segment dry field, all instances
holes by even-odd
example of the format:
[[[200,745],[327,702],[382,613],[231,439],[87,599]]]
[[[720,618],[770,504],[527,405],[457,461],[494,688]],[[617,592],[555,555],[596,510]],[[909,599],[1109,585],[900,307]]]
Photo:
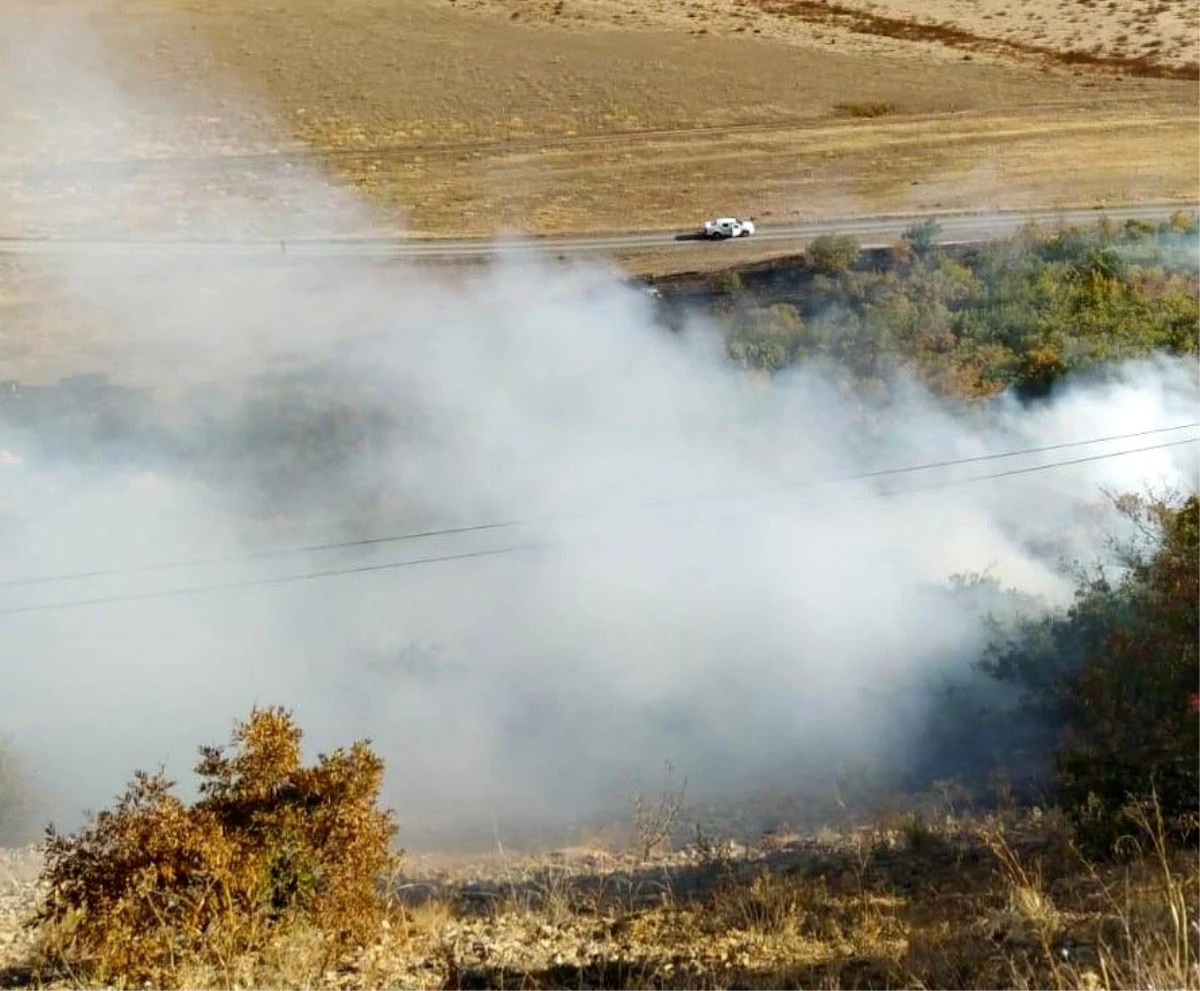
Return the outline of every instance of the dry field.
[[[342,0],[243,4],[228,0],[62,0],[53,4],[5,0],[0,18],[0,67],[28,18],[52,26],[59,61],[30,63],[36,101],[0,100],[0,234],[236,236],[240,234],[413,232],[446,237],[517,228],[540,233],[691,227],[711,212],[747,213],[766,223],[883,211],[1098,204],[1195,198],[1200,179],[1195,82],[1147,75],[1154,67],[1062,63],[1042,54],[903,37],[766,11],[761,3],[638,4],[621,12],[612,0],[571,0],[508,7],[496,0]],[[35,258],[0,266],[1,375],[30,381],[95,370],[108,335],[102,314],[88,299],[64,297],[50,267]],[[1192,9],[1178,5],[1158,11],[1137,37],[1162,41],[1163,71],[1178,69],[1176,36]],[[657,272],[712,265],[710,245],[626,258],[631,267]],[[721,263],[744,262],[791,249],[754,244],[723,246]],[[1090,33],[1117,22],[1108,6],[1072,7]],[[344,184],[362,193],[369,210],[323,210]],[[79,40],[86,22],[99,51]],[[985,22],[990,14],[982,2],[969,7]],[[326,172],[306,168],[315,156]]]
[[[1060,825],[1048,817],[970,819],[944,814],[936,819],[898,818],[855,830],[807,838],[776,831],[755,844],[704,843],[649,858],[578,847],[536,857],[499,854],[464,864],[410,860],[396,886],[396,900],[377,942],[343,958],[330,958],[318,933],[285,932],[262,955],[178,961],[160,986],[187,987],[429,988],[1026,987],[1072,988],[1197,987],[1194,908],[1198,894],[1194,859],[1152,853],[1127,864],[1096,867],[1073,851]],[[37,897],[38,850],[0,852],[0,987],[80,987],[87,983],[49,963],[70,948],[19,928]]]
[[[66,140],[37,134],[37,125],[60,121],[66,100],[9,112],[16,129],[0,151],[1,233],[192,233],[209,229],[215,205],[228,204],[224,224],[239,234],[250,202],[269,217],[291,217],[323,196],[303,166],[310,148],[333,172],[333,182],[355,186],[377,209],[369,214],[315,219],[313,228],[332,233],[398,230],[452,236],[516,228],[544,233],[689,227],[713,212],[749,213],[766,222],[888,211],[1194,200],[1200,180],[1194,4],[1158,2],[918,4],[913,0],[838,5],[761,0],[634,4],[612,0],[365,0],[238,3],[233,0],[120,0],[104,5],[68,0],[50,7],[9,0],[3,11],[86,13],[128,101],[79,111]]]

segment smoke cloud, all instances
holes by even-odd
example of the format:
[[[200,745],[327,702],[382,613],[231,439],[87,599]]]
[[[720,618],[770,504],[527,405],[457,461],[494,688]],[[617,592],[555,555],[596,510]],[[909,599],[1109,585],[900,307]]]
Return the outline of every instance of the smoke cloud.
[[[971,664],[983,641],[981,618],[935,590],[953,573],[988,571],[1004,583],[1060,603],[1071,591],[1057,560],[1102,553],[1105,489],[1196,485],[1195,449],[1185,446],[974,483],[970,477],[1140,445],[1133,440],[868,480],[849,475],[1191,423],[1200,397],[1194,361],[1159,359],[1123,366],[1026,408],[1012,398],[956,409],[901,380],[871,405],[844,388],[831,368],[803,366],[763,387],[725,365],[715,331],[698,320],[677,336],[656,325],[653,301],[603,265],[559,265],[501,255],[485,268],[452,274],[349,257],[274,259],[164,251],[47,258],[57,291],[40,314],[49,340],[87,339],[90,365],[128,390],[84,395],[69,383],[41,392],[36,416],[11,402],[0,412],[0,642],[4,643],[0,725],[33,759],[55,817],[71,826],[84,808],[106,806],[135,769],[159,764],[186,780],[198,743],[220,741],[253,703],[292,706],[314,752],[369,736],[389,763],[388,792],[412,838],[432,823],[561,822],[623,802],[631,783],[671,760],[700,795],[762,781],[790,785],[843,760],[898,767],[919,743],[920,719],[888,700]],[[5,147],[61,162],[136,156],[147,114],[184,132],[187,117],[145,79],[134,88],[79,32],[45,34],[30,20],[7,22],[0,79]],[[160,185],[117,175],[92,186],[82,201],[102,200],[87,231],[114,234],[134,215],[157,233],[285,237],[364,230],[377,222],[368,209],[310,165],[289,172],[285,200],[260,202],[261,186],[225,174],[219,190],[190,189],[185,206],[163,195],[189,183],[166,168]],[[30,199],[0,218],[9,234],[70,223],[69,204]],[[514,523],[492,529],[273,556],[265,551],[481,524]],[[30,585],[26,577],[120,571]],[[253,582],[352,569],[357,572],[262,585]],[[489,551],[502,553],[393,568],[396,564]],[[107,600],[60,610],[10,611],[83,600]],[[122,571],[203,558],[184,568]]]

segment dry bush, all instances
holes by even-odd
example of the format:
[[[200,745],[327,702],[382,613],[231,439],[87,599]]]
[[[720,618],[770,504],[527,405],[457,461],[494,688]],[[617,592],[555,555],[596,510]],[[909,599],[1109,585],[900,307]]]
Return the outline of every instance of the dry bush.
[[[43,928],[49,965],[94,978],[161,981],[180,971],[181,962],[229,961],[269,946],[281,931],[314,931],[330,956],[379,934],[383,907],[376,881],[397,862],[389,847],[395,830],[392,812],[376,808],[384,767],[365,741],[320,757],[314,766],[301,765],[301,731],[284,709],[254,709],[248,721],[235,725],[231,748],[203,747],[197,771],[202,779],[199,801],[189,807],[171,793],[172,784],[159,774],[139,773],[113,809],[100,812],[78,835],[60,835],[50,828],[42,879],[49,893],[33,922]]]
[[[1049,954],[1050,941],[1062,922],[1062,917],[1046,889],[1041,870],[1037,864],[1027,864],[1008,842],[1003,833],[999,832],[987,837],[986,842],[999,864],[999,872],[1004,881],[1005,902],[1000,911],[988,919],[988,927],[994,933],[1001,933],[1007,942],[1022,941],[1036,945]]]
[[[642,791],[636,791],[631,797],[633,831],[637,853],[643,861],[650,860],[653,855],[669,850],[683,811],[686,798],[687,782],[686,777],[678,790],[665,789],[655,801],[650,801]],[[673,766],[667,761],[666,770],[668,777],[673,773]]]
[[[896,103],[884,101],[860,101],[858,102],[840,102],[834,106],[834,111],[838,116],[855,118],[872,119],[893,114],[898,110]]]

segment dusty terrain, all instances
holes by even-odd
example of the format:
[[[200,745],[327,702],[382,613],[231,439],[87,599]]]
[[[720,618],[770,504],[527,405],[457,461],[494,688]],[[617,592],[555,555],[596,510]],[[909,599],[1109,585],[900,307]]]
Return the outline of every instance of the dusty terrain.
[[[689,227],[713,211],[750,214],[766,222],[885,211],[1194,200],[1200,179],[1197,90],[1187,58],[1194,55],[1196,11],[1188,4],[941,4],[941,8],[899,0],[875,6],[780,5],[768,0],[636,5],[600,0],[530,3],[501,0],[355,0],[335,5],[308,0],[248,5],[226,0],[121,0],[102,7],[71,0],[53,9],[87,11],[122,96],[78,113],[67,141],[36,131],[42,123],[61,125],[60,103],[20,108],[0,155],[1,233],[194,233],[212,222],[213,204],[227,204],[228,233],[243,232],[246,202],[290,221],[322,197],[304,166],[310,149],[342,181],[366,194],[378,212],[313,222],[326,234],[402,229],[430,235],[484,234],[507,228],[542,233]],[[920,6],[922,22],[953,16],[952,30],[899,30]],[[72,62],[101,64],[102,55],[80,56],[62,40]],[[10,0],[8,12],[31,9],[25,0]]]

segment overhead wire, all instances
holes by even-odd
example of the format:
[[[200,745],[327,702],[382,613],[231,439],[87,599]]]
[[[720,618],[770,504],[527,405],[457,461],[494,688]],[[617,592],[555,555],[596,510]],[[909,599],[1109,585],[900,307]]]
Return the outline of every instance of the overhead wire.
[[[747,499],[757,496],[903,475],[1132,439],[1200,427],[1199,421],[1171,426],[1027,448],[870,471],[816,480],[809,480],[747,491],[638,502],[613,509],[547,514],[516,519],[428,529],[403,533],[240,552],[232,555],[203,557],[49,575],[8,578],[0,579],[0,587],[24,586],[197,567],[233,564],[273,558],[353,549],[572,521],[723,500]]]
[[[174,588],[0,608],[0,616],[70,609],[107,604],[134,602],[201,594],[259,586],[273,586],[334,577],[395,570],[423,565],[485,558],[515,553],[546,549],[561,545],[562,541],[545,540],[503,547],[307,572],[218,583]],[[868,493],[843,501],[850,502],[891,497],[996,479],[1032,474],[1038,472],[1197,443],[1200,438],[1189,438],[1102,454],[1093,455],[962,478],[942,480],[885,492]]]

